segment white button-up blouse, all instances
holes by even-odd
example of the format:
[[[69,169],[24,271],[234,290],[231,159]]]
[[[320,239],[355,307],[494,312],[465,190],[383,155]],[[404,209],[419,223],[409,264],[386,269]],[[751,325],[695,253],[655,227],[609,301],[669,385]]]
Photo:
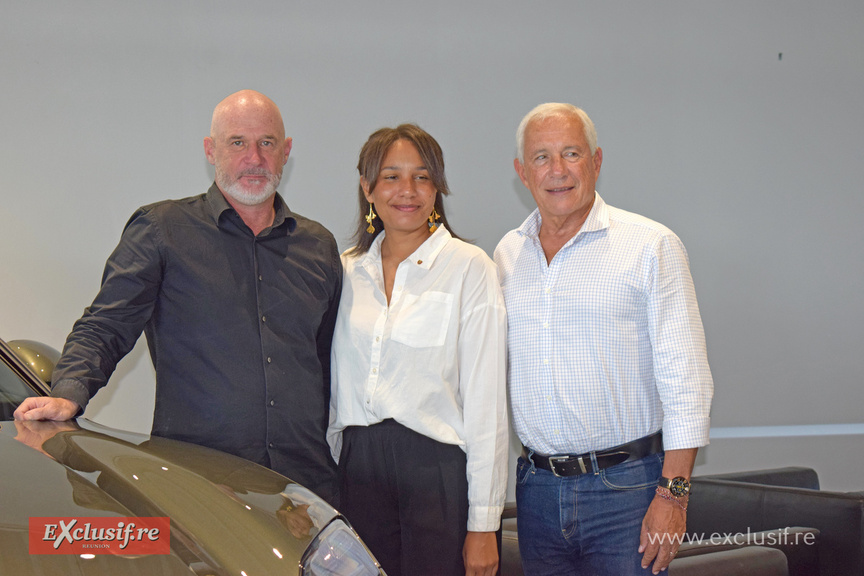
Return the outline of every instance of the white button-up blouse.
[[[344,283],[332,347],[332,388],[330,424],[327,435],[334,459],[339,459],[343,429],[348,426],[367,426],[391,418],[405,426],[442,443],[458,445],[466,452],[469,493],[468,531],[492,531],[498,528],[506,491],[509,447],[506,394],[506,315],[495,263],[479,248],[452,237],[442,225],[409,258],[398,264],[389,307],[386,299],[381,258],[382,231],[365,255],[343,254]]]

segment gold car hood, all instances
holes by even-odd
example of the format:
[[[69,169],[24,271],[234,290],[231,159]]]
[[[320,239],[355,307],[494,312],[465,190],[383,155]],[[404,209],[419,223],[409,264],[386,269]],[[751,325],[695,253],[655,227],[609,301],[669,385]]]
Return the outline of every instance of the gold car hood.
[[[338,513],[310,491],[257,464],[210,449],[171,440],[115,430],[81,419],[73,423],[0,421],[0,574],[164,574],[297,575],[299,560],[314,536]],[[130,557],[98,555],[88,560],[77,556],[29,555],[27,537],[28,517],[70,517],[115,516],[168,516],[171,520],[171,555]]]

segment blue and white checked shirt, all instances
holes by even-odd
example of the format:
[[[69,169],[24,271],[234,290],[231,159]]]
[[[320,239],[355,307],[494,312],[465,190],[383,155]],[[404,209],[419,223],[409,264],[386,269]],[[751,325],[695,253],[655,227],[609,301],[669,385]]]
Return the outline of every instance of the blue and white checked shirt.
[[[700,447],[708,444],[709,413],[713,390],[702,325],[685,248],[673,231],[647,218],[612,207],[595,194],[595,202],[581,230],[561,248],[548,266],[538,236],[542,219],[536,209],[519,228],[507,234],[497,246],[494,257],[499,269],[508,314],[509,384],[514,428],[524,445],[542,454],[574,454],[606,449],[650,434],[663,428],[665,450]]]

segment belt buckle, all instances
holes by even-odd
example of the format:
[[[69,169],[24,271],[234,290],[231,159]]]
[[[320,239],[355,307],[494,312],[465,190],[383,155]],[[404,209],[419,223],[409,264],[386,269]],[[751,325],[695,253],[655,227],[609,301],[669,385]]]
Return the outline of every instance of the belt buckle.
[[[565,477],[557,472],[554,465],[558,462],[563,462],[569,460],[572,456],[554,456],[548,458],[550,468],[554,476],[561,478],[561,477]],[[583,460],[583,456],[577,456],[576,459],[578,463],[583,474],[587,472],[587,469]]]

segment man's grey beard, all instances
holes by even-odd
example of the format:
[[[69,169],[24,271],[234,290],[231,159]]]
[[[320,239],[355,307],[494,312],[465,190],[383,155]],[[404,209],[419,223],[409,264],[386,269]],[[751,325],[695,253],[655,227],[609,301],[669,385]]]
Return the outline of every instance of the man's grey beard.
[[[262,168],[251,168],[241,172],[232,180],[230,176],[222,172],[217,170],[216,177],[216,182],[219,188],[240,204],[247,206],[255,206],[265,202],[271,198],[275,193],[281,179],[281,174],[274,174]],[[240,182],[240,177],[245,175],[262,175],[267,176],[267,183],[261,191],[257,192],[252,192],[245,189]]]

